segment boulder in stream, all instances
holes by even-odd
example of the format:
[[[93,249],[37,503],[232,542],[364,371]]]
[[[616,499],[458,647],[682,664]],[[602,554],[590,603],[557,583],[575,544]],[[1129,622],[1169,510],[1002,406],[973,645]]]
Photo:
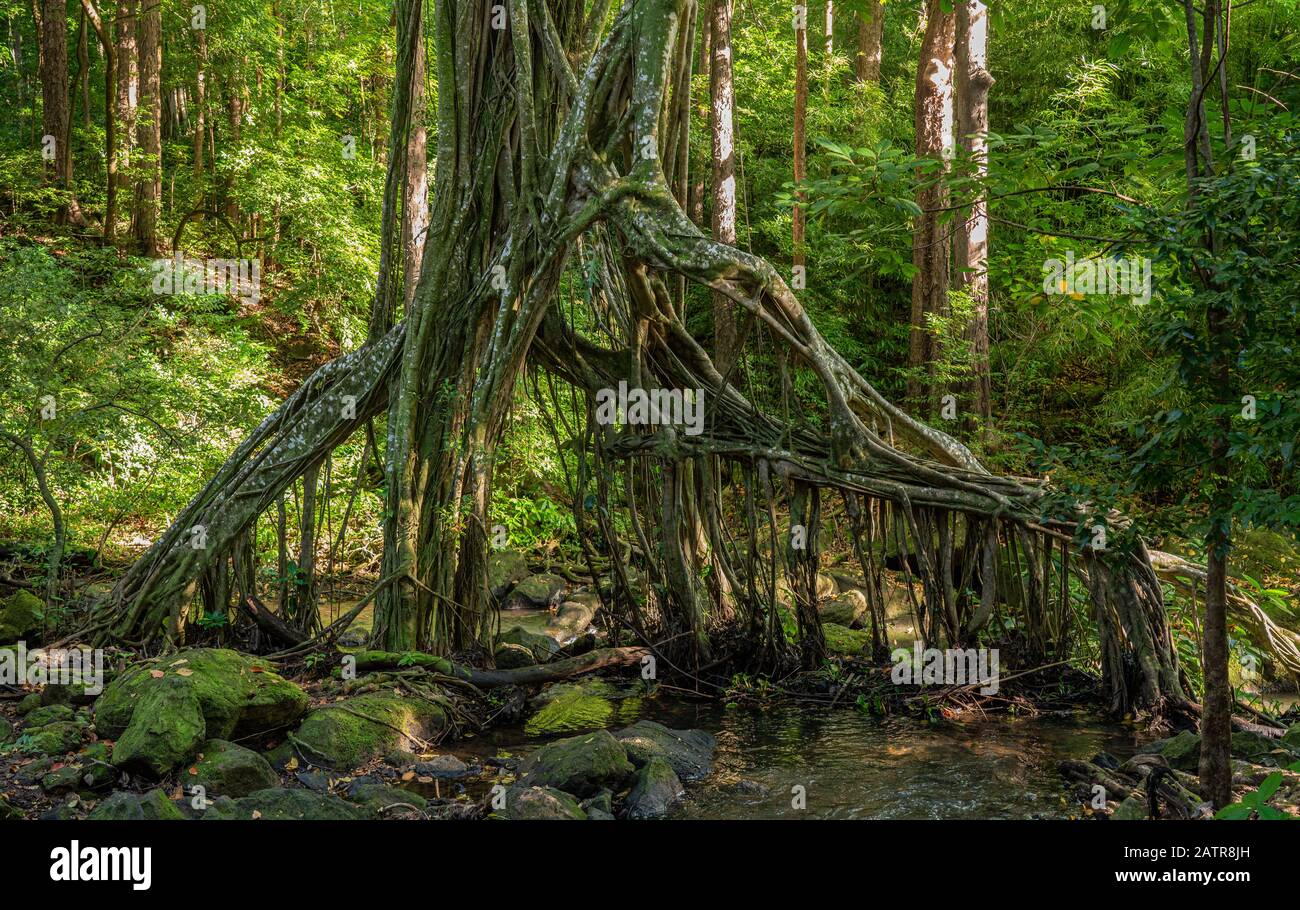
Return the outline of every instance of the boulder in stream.
[[[543,746],[528,759],[521,768],[520,784],[531,787],[551,787],[580,798],[591,797],[603,789],[619,791],[636,770],[629,761],[622,745],[608,731],[600,730],[595,732],[556,741]]]
[[[673,806],[684,797],[685,792],[680,780],[667,760],[659,756],[653,756],[636,773],[633,787],[625,803],[625,811],[627,819],[657,819],[665,817]]]
[[[567,586],[566,581],[558,576],[543,573],[529,576],[518,583],[505,598],[503,605],[504,610],[520,610],[543,609],[558,604]]]
[[[585,820],[587,815],[578,803],[570,794],[551,787],[514,785],[505,794],[505,808],[493,813],[493,817],[516,820]]]
[[[689,782],[703,779],[711,773],[711,762],[717,743],[714,735],[702,730],[674,730],[653,721],[643,720],[615,733],[615,738],[620,742],[633,765],[639,768],[643,767],[656,757],[666,761],[680,780]]]
[[[634,719],[641,709],[643,689],[639,687],[621,688],[609,681],[593,677],[572,682],[557,683],[549,687],[528,703],[533,713],[525,724],[525,732],[532,736],[576,732],[602,728]]]

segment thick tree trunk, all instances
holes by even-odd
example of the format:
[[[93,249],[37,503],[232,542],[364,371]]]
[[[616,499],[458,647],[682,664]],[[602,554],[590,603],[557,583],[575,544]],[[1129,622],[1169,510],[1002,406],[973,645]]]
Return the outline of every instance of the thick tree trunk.
[[[487,628],[487,515],[494,449],[503,431],[513,385],[546,300],[558,279],[565,249],[538,274],[542,251],[533,224],[536,194],[546,192],[547,149],[555,139],[564,87],[548,64],[535,68],[527,42],[531,22],[522,3],[511,3],[506,28],[493,28],[493,4],[485,0],[464,3],[437,0],[439,144],[432,210],[420,278],[407,317],[407,335],[395,398],[389,409],[385,545],[382,576],[396,578],[377,598],[372,639],[387,650],[458,650],[481,640]],[[563,2],[550,10],[557,39],[570,46],[580,41],[582,18],[577,3]],[[496,103],[497,94],[517,98],[518,108]],[[530,201],[512,209],[514,194]]]
[[[226,108],[228,133],[227,142],[233,152],[242,141],[242,130],[245,108],[244,87],[242,82],[237,76],[229,80],[226,86]],[[235,195],[235,177],[231,175],[226,178],[224,189],[226,218],[238,228],[240,217],[240,208]]]
[[[204,146],[207,110],[207,48],[206,29],[195,29],[194,34],[196,43],[195,52],[195,114],[192,141],[192,189],[193,202],[196,207],[201,206],[204,194]]]
[[[1206,309],[1206,332],[1209,354],[1208,370],[1220,414],[1209,442],[1209,463],[1205,466],[1209,479],[1210,529],[1206,537],[1207,565],[1204,620],[1202,634],[1202,663],[1204,686],[1199,772],[1203,794],[1219,809],[1231,800],[1231,712],[1234,696],[1228,673],[1227,608],[1227,562],[1231,546],[1233,501],[1227,482],[1232,468],[1228,455],[1232,408],[1238,400],[1230,382],[1236,346],[1228,328],[1228,313],[1216,302]],[[1194,5],[1184,0],[1191,82],[1185,126],[1184,149],[1189,194],[1192,204],[1197,204],[1197,179],[1215,173],[1203,99],[1214,49],[1219,0],[1206,0],[1203,13],[1203,31],[1198,41]],[[1222,293],[1207,270],[1197,272],[1202,294]],[[1207,231],[1203,245],[1212,256],[1220,252],[1212,225]]]
[[[910,327],[908,397],[924,413],[932,411],[936,391],[932,386],[933,365],[941,354],[929,317],[946,318],[950,312],[948,299],[951,247],[950,231],[940,223],[938,210],[947,205],[949,196],[942,173],[932,176],[918,193],[916,201],[923,213],[915,218],[913,241],[913,277]],[[943,10],[943,0],[927,0],[927,20],[917,71],[914,114],[917,156],[940,160],[945,171],[953,150],[954,104],[953,89],[953,50],[956,13]]]
[[[73,165],[70,139],[71,133],[68,78],[69,74],[66,5],[65,0],[38,0],[40,13],[38,23],[40,51],[39,76],[42,87],[42,109],[43,149],[52,146],[52,156],[46,158],[46,181],[68,195],[57,207],[53,219],[56,224],[64,224],[72,217],[76,203],[72,196]]]
[[[142,8],[137,17],[137,38],[140,92],[137,113],[137,145],[140,160],[132,165],[138,176],[136,180],[132,231],[138,251],[147,256],[159,256],[162,250],[159,238],[159,221],[161,213],[161,130],[162,124],[161,69],[162,64],[161,3],[153,3]]]
[[[106,172],[106,203],[103,232],[104,242],[109,245],[115,243],[117,212],[117,193],[120,182],[117,169],[119,162],[117,149],[118,139],[118,108],[117,83],[118,53],[109,30],[92,0],[82,0],[83,11],[89,18],[99,40],[105,60],[105,150]]]
[[[868,10],[866,15],[858,14],[857,50],[855,62],[855,75],[859,82],[879,82],[882,57],[884,26],[884,3],[880,0],[865,0]]]
[[[712,30],[712,4],[703,3],[700,10],[699,43],[699,55],[695,73],[709,77],[709,91],[702,99],[699,106],[699,115],[710,124],[710,135],[712,135],[712,84],[711,80]],[[702,169],[701,174],[691,184],[690,214],[695,224],[703,229],[706,225],[705,218],[705,200],[708,190],[710,175],[705,174]]]
[[[796,7],[795,33],[796,41],[796,75],[793,138],[793,179],[797,188],[806,178],[806,113],[808,100],[807,47],[807,7],[801,5]],[[805,229],[805,214],[801,204],[802,194],[797,191],[793,213],[792,238],[794,267],[805,267],[804,239]]]
[[[710,91],[713,162],[712,177],[712,232],[715,240],[731,245],[736,243],[737,196],[734,113],[735,106],[730,29],[731,19],[731,0],[712,0],[710,26],[711,40]],[[733,303],[722,294],[715,294],[713,305],[715,345],[715,361],[720,372],[726,374],[735,362],[739,345],[737,322]]]
[[[1203,794],[1218,810],[1232,801],[1231,747],[1233,691],[1228,675],[1227,604],[1227,559],[1222,550],[1228,546],[1228,541],[1214,540],[1207,561],[1207,573],[1202,650],[1203,676],[1205,689],[1201,722],[1201,745],[1198,770]]]
[[[423,31],[423,0],[403,0],[397,6],[397,69],[392,106],[392,128],[386,178],[379,272],[370,330],[372,339],[384,335],[396,321],[399,307],[409,311],[416,290],[428,224],[428,186],[425,69],[426,50]]]
[[[116,81],[118,120],[120,127],[120,139],[118,151],[117,184],[120,191],[130,193],[132,185],[130,170],[137,126],[136,112],[139,99],[139,66],[136,35],[137,29],[137,0],[119,0],[116,7],[117,13],[113,26],[115,34],[117,66]]]
[[[954,236],[954,285],[970,297],[972,309],[964,334],[969,344],[971,377],[967,383],[964,406],[987,423],[991,415],[989,355],[989,282],[987,268],[989,221],[986,194],[981,190],[971,208],[964,212]],[[994,81],[987,67],[988,17],[986,5],[982,0],[958,0],[956,8],[956,41],[955,52],[958,138],[964,151],[973,163],[975,176],[982,180],[988,172],[988,95]]]
[[[91,123],[89,80],[90,61],[88,48],[87,25],[87,16],[84,8],[80,12],[79,20],[77,50],[78,60],[78,75],[77,79],[81,100],[83,123],[88,131],[91,127]]]
[[[437,5],[439,149],[429,243],[408,318],[380,341],[322,368],[244,443],[165,535],[120,583],[107,637],[138,641],[155,637],[169,611],[186,603],[198,572],[223,561],[259,513],[357,427],[389,404],[385,547],[372,638],[390,651],[454,652],[484,643],[489,624],[486,560],[492,463],[526,354],[577,387],[588,403],[584,448],[599,507],[588,510],[575,495],[578,527],[599,523],[606,556],[619,577],[612,615],[680,658],[704,654],[711,617],[696,578],[700,551],[692,536],[692,473],[708,457],[732,460],[748,473],[749,516],[738,518],[751,545],[732,633],[780,652],[775,661],[789,665],[772,595],[755,589],[760,570],[775,584],[776,561],[786,554],[803,581],[797,611],[801,657],[813,661],[820,650],[817,614],[811,607],[818,548],[790,554],[774,519],[781,483],[814,541],[820,517],[818,488],[829,487],[888,502],[910,521],[932,588],[950,589],[955,579],[935,577],[934,566],[952,567],[915,528],[954,528],[956,511],[1028,539],[1075,540],[1076,522],[1041,518],[1042,485],[990,475],[960,442],[911,418],[888,401],[826,342],[777,270],[762,259],[703,235],[683,211],[665,168],[681,147],[660,129],[681,106],[682,59],[690,44],[678,34],[693,10],[690,0],[638,0],[623,7],[601,41],[602,7],[585,19],[577,0],[542,5],[514,0],[503,28],[493,27],[492,0],[439,0]],[[678,275],[726,295],[802,361],[824,389],[828,430],[789,426],[755,407],[723,376],[688,331],[668,283]],[[1160,707],[1182,695],[1158,586],[1144,554],[1085,553],[1099,618],[1112,633],[1105,638],[1117,709]],[[600,426],[592,402],[596,392],[628,381],[641,388],[706,389],[704,433]],[[580,236],[592,246],[611,333],[608,350],[583,337],[557,312],[547,313],[569,251]],[[606,519],[621,508],[607,481],[625,466],[625,512],[653,587],[644,613],[619,555],[630,549]],[[706,498],[700,520],[718,567],[735,580],[727,555],[736,546]],[[772,530],[766,556],[756,543],[759,520]],[[760,520],[753,490],[765,499]]]

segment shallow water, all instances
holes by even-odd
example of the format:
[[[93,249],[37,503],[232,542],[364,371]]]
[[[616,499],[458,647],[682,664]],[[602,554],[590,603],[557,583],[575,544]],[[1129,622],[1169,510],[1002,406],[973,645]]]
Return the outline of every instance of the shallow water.
[[[646,702],[643,716],[677,728],[692,727],[708,730],[719,738],[713,773],[707,780],[687,785],[688,797],[675,813],[676,817],[723,819],[825,818],[902,818],[919,819],[1000,818],[1061,818],[1079,815],[1079,806],[1068,801],[1056,764],[1063,758],[1088,759],[1102,749],[1122,760],[1135,752],[1139,740],[1131,730],[1099,718],[1005,717],[932,725],[905,718],[873,718],[858,711],[784,704],[762,710],[726,707],[659,696]],[[527,737],[518,727],[492,730],[470,749],[477,754],[528,754],[547,740]],[[807,808],[794,808],[796,786],[804,787]]]
[[[996,717],[930,724],[909,718],[876,718],[854,709],[783,703],[764,709],[728,708],[715,703],[661,695],[643,702],[642,716],[675,728],[699,728],[713,733],[719,741],[711,777],[687,786],[687,799],[675,812],[676,817],[727,819],[819,818],[946,819],[971,818],[1062,818],[1079,815],[1080,806],[1068,800],[1056,765],[1064,758],[1088,759],[1103,749],[1122,760],[1136,753],[1139,738],[1132,729],[1100,717]],[[451,750],[464,757],[531,753],[549,738],[529,736],[517,726],[494,728],[480,738],[454,744]],[[551,616],[544,610],[502,612],[499,625],[503,631],[517,625],[541,633]],[[795,786],[804,787],[807,808],[793,808]]]

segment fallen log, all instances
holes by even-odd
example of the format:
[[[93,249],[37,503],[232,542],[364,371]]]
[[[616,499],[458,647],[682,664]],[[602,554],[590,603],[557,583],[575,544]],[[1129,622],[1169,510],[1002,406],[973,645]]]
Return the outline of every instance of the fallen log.
[[[254,621],[259,628],[276,640],[287,646],[297,646],[302,644],[309,638],[306,634],[290,626],[277,616],[262,602],[255,595],[249,595],[238,602],[243,611]]]

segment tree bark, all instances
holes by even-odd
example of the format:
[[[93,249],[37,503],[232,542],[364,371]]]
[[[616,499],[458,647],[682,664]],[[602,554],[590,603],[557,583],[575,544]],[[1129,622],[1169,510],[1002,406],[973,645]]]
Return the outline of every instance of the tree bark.
[[[68,76],[69,72],[66,3],[62,0],[37,0],[39,12],[38,28],[41,53],[38,66],[42,90],[42,115],[43,143],[53,142],[53,156],[46,161],[46,182],[58,188],[67,195],[57,206],[53,220],[55,224],[66,224],[73,215],[73,165],[70,139],[71,135]]]
[[[206,29],[194,29],[196,43],[195,54],[195,114],[192,141],[192,190],[193,202],[196,207],[201,206],[204,194],[204,147],[207,110],[207,52]]]
[[[120,126],[116,175],[118,190],[130,194],[132,186],[131,165],[137,126],[136,112],[139,99],[139,63],[137,51],[137,0],[119,0],[116,7],[117,13],[113,26],[116,38],[116,55],[117,61],[116,86],[118,119]]]
[[[90,107],[89,76],[90,63],[88,49],[87,26],[87,16],[84,7],[79,17],[78,40],[77,48],[78,60],[78,83],[81,100],[83,123],[87,131],[92,127]]]
[[[908,366],[908,397],[922,413],[932,412],[935,390],[932,385],[933,365],[942,353],[929,321],[931,316],[946,318],[950,313],[948,297],[952,242],[949,230],[940,223],[938,211],[947,205],[949,196],[942,173],[935,174],[923,185],[916,200],[923,213],[915,218],[913,241],[913,275]],[[927,0],[927,21],[918,64],[915,95],[916,156],[940,160],[945,173],[953,150],[954,105],[953,86],[955,11],[943,11],[943,0]]]
[[[370,338],[382,337],[397,320],[399,307],[409,311],[418,281],[428,225],[428,182],[425,84],[426,80],[423,0],[403,0],[397,6],[397,69],[392,106],[390,150],[386,176],[379,273],[370,329]]]
[[[1207,563],[1204,620],[1202,632],[1202,665],[1204,685],[1199,773],[1203,794],[1218,809],[1232,801],[1231,742],[1233,692],[1228,673],[1227,604],[1227,563],[1232,544],[1232,498],[1228,482],[1233,467],[1228,456],[1232,408],[1237,400],[1230,384],[1235,345],[1228,330],[1228,313],[1220,304],[1211,302],[1205,313],[1211,387],[1222,417],[1216,418],[1209,444],[1208,460],[1210,528],[1206,536]],[[1191,83],[1185,126],[1184,147],[1190,204],[1197,204],[1197,180],[1215,173],[1203,100],[1214,45],[1219,6],[1218,0],[1206,0],[1203,16],[1203,32],[1198,42],[1194,7],[1190,0],[1184,0]],[[1203,271],[1196,274],[1203,294],[1220,294],[1212,275]],[[1209,227],[1203,244],[1212,255],[1219,253],[1213,228]]]
[[[970,297],[972,310],[965,331],[970,357],[970,378],[966,384],[966,405],[987,424],[991,415],[989,353],[989,284],[987,268],[989,222],[986,192],[981,189],[970,209],[964,212],[955,234],[954,285]],[[958,0],[956,7],[956,39],[955,54],[958,138],[965,153],[972,163],[974,176],[982,181],[988,173],[988,96],[994,80],[987,67],[988,19],[986,4],[980,0]]]
[[[711,40],[710,82],[713,165],[712,172],[712,232],[715,240],[731,245],[736,243],[737,196],[734,117],[735,104],[730,30],[731,20],[731,0],[712,0],[710,26]],[[723,294],[715,293],[713,304],[715,347],[715,361],[720,372],[726,374],[734,364],[738,351],[737,322],[733,304]]]
[[[161,138],[162,116],[161,79],[162,53],[161,26],[161,3],[154,0],[141,0],[147,4],[137,15],[137,39],[140,91],[137,112],[137,144],[141,161],[133,165],[138,175],[136,182],[132,231],[138,251],[144,256],[159,256],[162,251],[158,232],[161,209]]]
[[[242,140],[242,130],[245,106],[244,89],[242,79],[237,75],[230,78],[226,86],[226,108],[228,132],[227,143],[233,152]],[[235,195],[235,177],[231,175],[226,178],[224,186],[226,218],[233,224],[239,226],[240,208]]]
[[[879,82],[883,48],[884,6],[883,0],[865,0],[868,10],[866,15],[858,13],[857,52],[855,62],[855,75],[859,82]]]
[[[92,0],[82,0],[83,12],[90,20],[100,42],[105,61],[105,151],[106,173],[106,202],[103,233],[104,243],[112,246],[116,237],[117,205],[117,192],[119,188],[118,163],[118,105],[117,84],[118,52],[108,28]]]
[[[806,115],[808,96],[807,53],[807,6],[796,6],[795,32],[796,36],[796,75],[793,138],[793,179],[797,188],[806,178]],[[793,264],[802,268],[805,264],[804,244],[805,216],[802,205],[802,193],[796,189],[796,200],[793,210],[792,232]]]

